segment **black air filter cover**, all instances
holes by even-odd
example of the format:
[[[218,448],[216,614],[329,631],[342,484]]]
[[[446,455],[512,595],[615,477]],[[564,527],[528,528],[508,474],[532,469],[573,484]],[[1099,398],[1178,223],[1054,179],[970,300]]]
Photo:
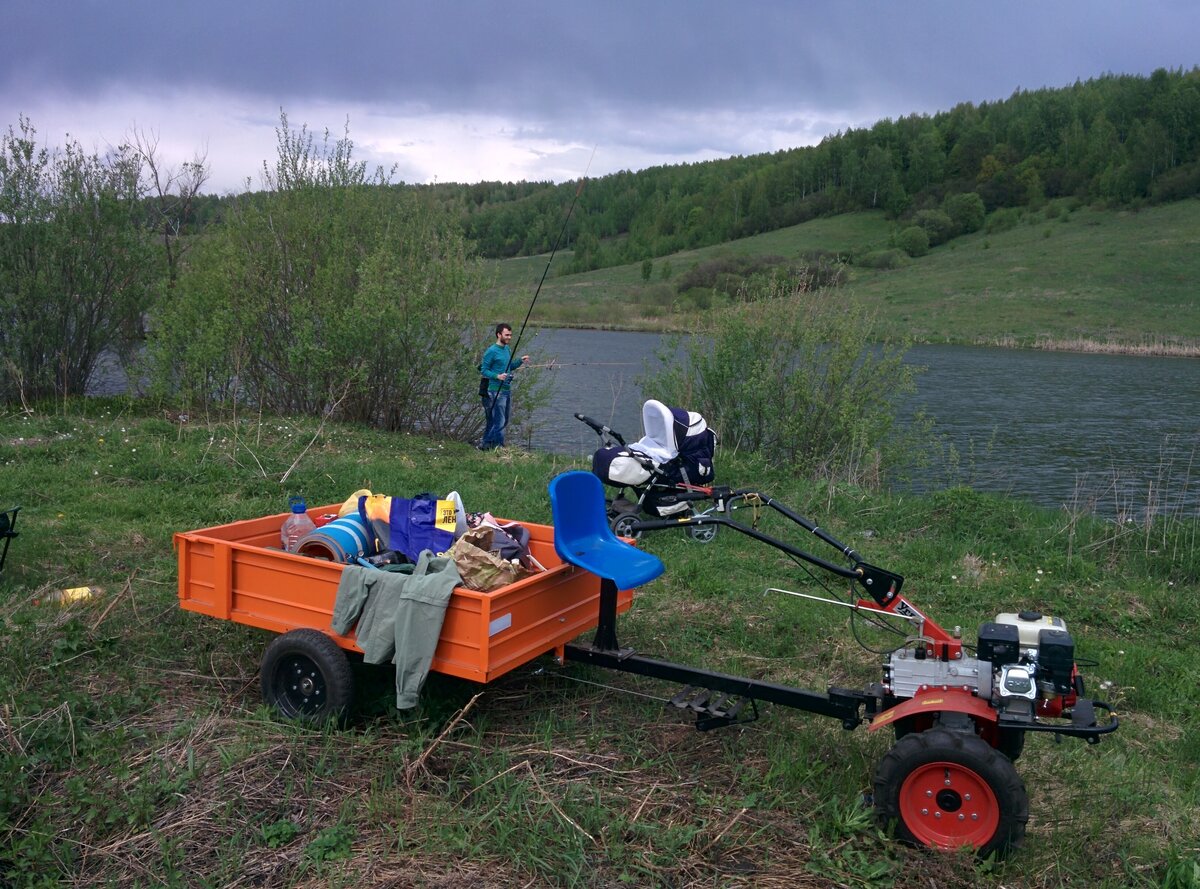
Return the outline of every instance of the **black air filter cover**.
[[[1074,665],[1074,652],[1073,639],[1067,631],[1056,629],[1044,629],[1039,632],[1038,676],[1040,680],[1053,683],[1055,692],[1062,694],[1072,690],[1072,672]]]
[[[1019,631],[1016,625],[986,622],[979,627],[977,655],[980,660],[990,661],[995,668],[1010,663],[1016,663],[1019,659]]]

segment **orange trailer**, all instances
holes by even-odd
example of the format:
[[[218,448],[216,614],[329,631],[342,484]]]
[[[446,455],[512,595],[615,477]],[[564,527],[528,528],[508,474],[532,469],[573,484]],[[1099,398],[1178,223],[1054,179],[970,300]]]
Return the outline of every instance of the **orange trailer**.
[[[282,513],[173,535],[178,558],[178,595],[183,609],[284,634],[272,644],[277,656],[290,656],[311,684],[336,683],[350,672],[342,651],[361,652],[352,633],[340,636],[330,628],[336,593],[344,565],[278,550],[280,528],[287,515]],[[601,582],[597,575],[563,562],[554,551],[554,527],[522,522],[530,532],[530,553],[546,570],[487,593],[457,586],[452,595],[431,666],[433,671],[482,683],[489,682],[547,652],[561,651],[563,645],[598,625]],[[266,700],[287,711],[286,715],[330,715],[321,698],[301,697],[290,701],[271,700],[267,663],[273,659],[265,655],[263,677]],[[617,610],[625,612],[632,605],[632,590],[620,591]],[[339,504],[308,509],[311,518],[339,510]],[[334,701],[333,712],[343,711],[350,701]]]

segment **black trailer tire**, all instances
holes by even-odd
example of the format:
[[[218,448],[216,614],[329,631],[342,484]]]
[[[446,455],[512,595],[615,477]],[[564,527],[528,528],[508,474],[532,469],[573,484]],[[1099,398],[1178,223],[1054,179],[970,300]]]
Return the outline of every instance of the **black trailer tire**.
[[[315,629],[297,629],[281,635],[272,641],[263,656],[260,673],[263,700],[285,718],[319,722],[341,720],[349,710],[354,696],[353,672],[345,654],[329,636]]]
[[[904,735],[879,762],[874,779],[874,803],[877,816],[886,824],[893,825],[898,838],[914,845],[945,849],[972,847],[981,858],[995,852],[999,857],[1021,845],[1029,816],[1028,797],[1023,783],[1010,760],[974,734],[937,728]]]

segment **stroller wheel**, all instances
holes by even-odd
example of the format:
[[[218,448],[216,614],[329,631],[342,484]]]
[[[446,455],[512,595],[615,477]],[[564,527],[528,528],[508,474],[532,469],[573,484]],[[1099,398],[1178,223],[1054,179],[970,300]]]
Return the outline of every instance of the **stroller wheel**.
[[[611,529],[616,536],[636,539],[640,539],[642,532],[632,530],[632,526],[638,521],[638,516],[633,513],[622,513],[612,520],[611,525]]]
[[[700,543],[709,543],[713,541],[717,535],[719,529],[719,525],[711,525],[690,526],[686,530],[687,535],[693,540]]]

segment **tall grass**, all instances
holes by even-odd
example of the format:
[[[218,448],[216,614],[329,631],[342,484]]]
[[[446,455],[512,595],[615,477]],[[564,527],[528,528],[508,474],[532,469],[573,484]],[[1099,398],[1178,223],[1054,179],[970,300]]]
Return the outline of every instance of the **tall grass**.
[[[1196,465],[1197,453],[1194,449],[1182,463],[1164,454],[1152,477],[1133,481],[1125,479],[1117,469],[1101,477],[1083,475],[1078,478],[1071,498],[1063,507],[1068,516],[1069,544],[1073,549],[1079,518],[1085,518],[1089,527],[1100,530],[1099,535],[1083,545],[1099,549],[1140,549],[1143,558],[1160,560],[1169,565],[1182,567],[1188,577],[1196,578],[1197,524],[1194,509],[1189,506],[1194,488],[1193,471]],[[1094,518],[1099,512],[1111,518],[1097,525]]]

